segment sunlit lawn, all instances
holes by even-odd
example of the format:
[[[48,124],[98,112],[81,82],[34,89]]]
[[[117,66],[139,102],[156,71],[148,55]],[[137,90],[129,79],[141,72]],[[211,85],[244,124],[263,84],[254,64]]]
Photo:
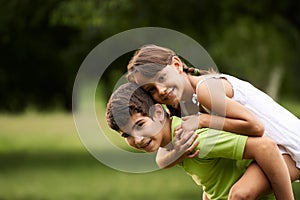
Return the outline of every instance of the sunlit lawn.
[[[9,200],[18,199],[22,200],[49,199],[97,199],[101,200],[130,199],[148,199],[165,200],[172,199],[176,200],[187,199],[201,199],[201,191],[187,175],[181,169],[177,167],[167,170],[159,171],[143,174],[133,174],[116,171],[102,164],[89,154],[89,153],[83,146],[77,134],[71,113],[30,113],[19,115],[14,115],[0,114],[0,200]],[[300,183],[293,183],[294,189],[296,195],[296,199],[300,199]],[[300,113],[298,109],[294,109],[295,113]]]
[[[133,174],[121,172],[111,169],[103,165],[89,154],[82,145],[77,135],[71,114],[57,113],[51,114],[29,114],[17,116],[13,115],[0,115],[0,200],[7,199],[7,200],[16,199],[26,199],[30,200],[39,199],[97,199],[102,200],[113,199],[199,199],[201,192],[189,177],[179,168],[142,174]]]

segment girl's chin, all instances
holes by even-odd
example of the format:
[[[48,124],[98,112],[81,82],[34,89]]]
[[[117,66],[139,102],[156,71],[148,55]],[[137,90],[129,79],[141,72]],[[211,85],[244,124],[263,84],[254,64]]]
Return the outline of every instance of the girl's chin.
[[[169,105],[173,106],[171,107],[177,108],[179,104],[179,101],[176,99],[172,99],[172,100],[165,104]]]
[[[172,104],[173,109],[174,108],[178,108],[180,104],[178,103],[180,102],[176,102]]]

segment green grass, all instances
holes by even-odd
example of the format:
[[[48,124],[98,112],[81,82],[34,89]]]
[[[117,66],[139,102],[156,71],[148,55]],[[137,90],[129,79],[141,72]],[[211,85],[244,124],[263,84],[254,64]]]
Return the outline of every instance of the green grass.
[[[196,199],[201,194],[190,180],[186,176],[183,172],[176,168],[163,172],[155,172],[147,174],[129,174],[116,171],[102,165],[87,154],[83,152],[84,153],[50,154],[43,153],[39,154],[21,155],[23,154],[2,156],[7,163],[1,166],[0,186],[1,190],[0,199],[102,199],[156,199],[183,199],[183,197],[189,197]],[[157,193],[160,196],[156,197]]]
[[[201,199],[201,191],[191,179],[184,171],[177,167],[171,169],[142,174],[133,174],[116,171],[102,164],[89,154],[89,153],[83,146],[77,134],[72,115],[67,113],[29,113],[21,115],[0,114],[0,200],[33,200],[40,199],[49,200],[64,199],[68,200],[85,199],[109,200],[122,199],[166,200],[171,199],[177,200],[186,199]],[[300,199],[300,183],[294,183],[296,199]],[[120,137],[112,133],[108,133],[117,142]],[[103,119],[99,123],[103,125]]]
[[[130,199],[198,199],[201,195],[201,191],[185,173],[177,167],[169,170],[159,171],[143,174],[133,174],[116,171],[102,164],[88,153],[81,143],[76,131],[71,114],[59,113],[54,113],[50,114],[0,115],[0,200],[11,200],[16,199],[20,200],[51,199],[97,199],[101,200]]]

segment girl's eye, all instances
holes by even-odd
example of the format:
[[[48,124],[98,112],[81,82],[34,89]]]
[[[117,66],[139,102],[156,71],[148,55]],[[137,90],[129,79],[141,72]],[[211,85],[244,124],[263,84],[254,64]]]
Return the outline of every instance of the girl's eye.
[[[160,82],[160,83],[164,81],[165,79],[165,77],[163,76],[159,76],[158,78],[158,82]]]
[[[125,138],[128,138],[130,135],[126,133],[122,133],[121,136]]]

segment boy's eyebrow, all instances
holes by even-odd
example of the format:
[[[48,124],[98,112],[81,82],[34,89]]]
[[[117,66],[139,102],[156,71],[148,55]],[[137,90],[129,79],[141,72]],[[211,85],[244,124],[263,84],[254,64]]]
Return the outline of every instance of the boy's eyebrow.
[[[137,124],[138,124],[142,121],[144,120],[142,119],[140,119],[134,123],[132,127],[133,130]]]

